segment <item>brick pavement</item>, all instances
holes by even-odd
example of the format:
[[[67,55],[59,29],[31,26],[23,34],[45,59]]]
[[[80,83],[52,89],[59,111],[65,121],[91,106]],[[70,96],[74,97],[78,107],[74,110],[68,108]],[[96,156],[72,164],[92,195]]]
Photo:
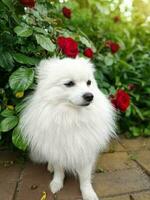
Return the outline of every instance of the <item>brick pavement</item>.
[[[121,138],[118,142],[112,142],[109,148],[98,159],[96,167],[96,172],[93,179],[93,185],[97,193],[102,200],[150,200],[150,138],[146,138],[130,139]],[[43,200],[82,200],[79,188],[78,180],[70,175],[69,174],[65,180],[64,187],[60,192],[53,196],[49,189],[49,183],[52,177],[47,170],[45,165],[40,165],[34,164],[29,161],[22,163],[20,162],[21,154],[17,153],[2,151],[0,153],[0,200],[42,200],[41,197],[46,194],[46,198]]]

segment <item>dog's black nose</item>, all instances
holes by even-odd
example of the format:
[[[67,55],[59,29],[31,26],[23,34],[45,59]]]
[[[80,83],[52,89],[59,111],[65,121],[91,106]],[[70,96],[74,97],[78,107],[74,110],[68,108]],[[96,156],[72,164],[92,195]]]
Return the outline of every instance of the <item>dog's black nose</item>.
[[[83,99],[87,101],[87,102],[91,102],[92,101],[94,96],[93,95],[92,93],[86,93],[83,95]]]

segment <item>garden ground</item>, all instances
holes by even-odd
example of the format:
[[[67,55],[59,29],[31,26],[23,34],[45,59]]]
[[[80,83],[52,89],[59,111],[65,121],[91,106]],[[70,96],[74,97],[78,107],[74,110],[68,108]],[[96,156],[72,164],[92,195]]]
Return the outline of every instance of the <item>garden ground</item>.
[[[146,138],[130,139],[121,138],[118,142],[113,142],[110,147],[101,157],[98,161],[97,165],[96,172],[93,179],[93,185],[98,195],[104,200],[150,200],[150,138]],[[51,177],[45,166],[41,165],[37,165],[32,163],[28,161],[22,163],[19,155],[16,153],[1,151],[0,154],[0,200],[81,200],[81,194],[80,194],[78,181],[71,177],[67,177],[65,181],[64,188],[55,196],[52,195],[49,190],[48,187]]]

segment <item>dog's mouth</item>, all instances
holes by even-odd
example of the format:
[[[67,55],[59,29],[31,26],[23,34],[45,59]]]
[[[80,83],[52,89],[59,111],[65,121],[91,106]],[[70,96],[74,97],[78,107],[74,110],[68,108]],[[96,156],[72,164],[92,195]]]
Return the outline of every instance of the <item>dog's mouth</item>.
[[[91,104],[89,103],[85,103],[83,104],[79,105],[81,106],[89,106]]]
[[[74,104],[73,102],[69,101],[68,103],[73,106],[78,107],[85,107],[89,106],[92,102],[85,102],[81,104]]]

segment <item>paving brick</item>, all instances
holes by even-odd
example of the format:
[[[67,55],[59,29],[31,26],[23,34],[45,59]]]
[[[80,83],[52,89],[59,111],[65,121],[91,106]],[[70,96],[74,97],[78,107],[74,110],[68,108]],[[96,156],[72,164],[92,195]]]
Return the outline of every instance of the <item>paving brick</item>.
[[[95,175],[95,177],[93,181],[94,183],[94,187],[97,192],[98,195],[104,197],[114,195],[124,194],[132,192],[140,191],[146,189],[150,189],[150,182],[149,178],[146,174],[145,175],[141,169],[133,168],[135,169],[126,169],[113,172],[106,173],[102,173]]]
[[[97,163],[96,171],[97,170],[104,170],[104,172],[109,171],[113,171],[117,170],[130,168],[137,167],[137,164],[129,158],[128,154],[125,152],[116,152],[112,153],[105,153],[100,156],[99,157]]]
[[[105,150],[104,152],[116,152],[125,151],[124,147],[119,143],[120,139],[115,139],[117,140],[112,140],[108,146]]]
[[[109,149],[109,153],[105,153],[101,155],[98,159],[98,163],[97,168],[104,169],[104,173],[95,173],[93,180],[93,185],[98,195],[104,200],[150,200],[150,180],[148,176],[145,171],[150,174],[150,138],[143,138],[131,139],[129,140],[121,137],[120,143],[114,140],[112,145]],[[29,162],[25,165],[23,171],[21,165],[17,164],[18,157],[20,157],[20,153],[14,153],[7,151],[9,152],[0,152],[0,200],[41,200],[42,192],[45,191],[47,195],[47,200],[82,200],[78,181],[75,177],[67,176],[65,181],[64,188],[54,197],[49,189],[49,184],[51,180],[51,176],[44,165],[36,165]],[[137,166],[140,165],[144,170]],[[132,161],[135,159],[138,163]],[[130,193],[132,198],[128,197]],[[18,187],[16,186],[19,179]],[[129,154],[125,151],[129,151]],[[17,187],[17,191],[15,195],[15,193]],[[19,178],[21,173],[20,181]]]
[[[1,163],[3,160],[4,162],[7,161],[15,161],[21,156],[19,152],[4,151],[3,151],[1,151],[0,154],[0,159]]]
[[[136,169],[126,169],[113,172],[95,174],[93,181],[93,185],[95,189],[95,190],[100,197],[107,197],[115,195],[122,195],[127,193],[141,191],[141,190],[150,189],[150,181],[148,176],[140,169],[134,168]],[[72,178],[68,178],[65,182],[64,188],[55,196],[57,196],[56,200],[76,200],[81,198],[81,196],[79,188],[79,183]],[[125,200],[129,200],[128,196],[124,196]],[[122,197],[118,197],[116,198],[120,198]],[[118,199],[113,199],[116,200]]]
[[[144,191],[146,192],[142,192],[135,194],[130,195],[132,196],[134,200],[150,200],[150,191]]]
[[[131,151],[146,150],[150,150],[150,138],[146,138],[141,137],[133,139],[121,138],[120,142],[121,140],[121,143],[127,151]]]
[[[150,151],[139,151],[137,154],[137,159],[136,159],[141,166],[142,166],[144,170],[146,170],[149,175],[150,175]]]
[[[122,196],[117,196],[113,197],[103,198],[103,200],[130,200],[130,199],[129,195],[120,195]]]
[[[51,192],[50,193],[49,185],[51,178],[51,176],[47,169],[45,165],[40,165],[31,163],[27,163],[21,175],[21,178],[18,187],[16,195],[16,200],[40,200],[43,192],[46,192],[48,200],[53,200],[53,196]]]
[[[0,200],[12,200],[15,193],[15,188],[16,190],[17,183],[21,170],[21,166],[18,164],[14,163],[14,161],[16,158],[16,156],[11,152],[7,153],[9,152],[0,152]]]

